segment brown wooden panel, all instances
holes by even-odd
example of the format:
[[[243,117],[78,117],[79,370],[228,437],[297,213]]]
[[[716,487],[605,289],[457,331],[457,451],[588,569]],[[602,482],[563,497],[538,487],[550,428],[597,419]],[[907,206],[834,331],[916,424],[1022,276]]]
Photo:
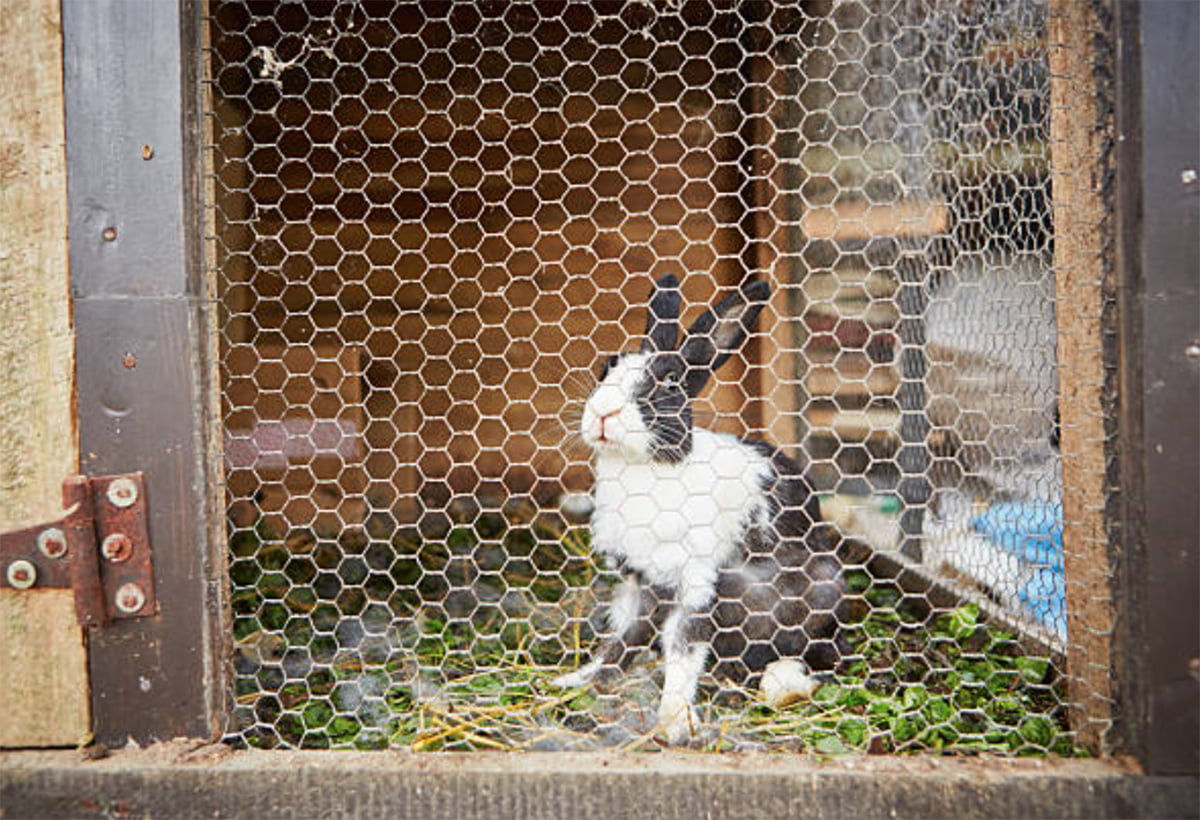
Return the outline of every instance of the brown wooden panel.
[[[564,407],[585,395],[601,357],[637,343],[651,280],[669,271],[684,276],[685,323],[746,274],[737,263],[736,201],[717,196],[732,187],[735,174],[718,156],[731,150],[710,121],[688,120],[678,107],[635,94],[602,111],[588,95],[571,93],[558,111],[543,113],[532,120],[459,110],[431,113],[394,135],[377,134],[392,150],[372,151],[317,182],[299,162],[280,168],[274,194],[249,182],[255,159],[225,163],[218,176],[226,188],[220,208],[226,245],[251,257],[248,265],[226,254],[222,299],[231,316],[226,325],[226,400],[257,412],[233,411],[225,422],[232,429],[250,429],[258,418],[281,418],[297,401],[280,390],[296,367],[267,350],[310,344],[309,328],[338,328],[323,343],[362,346],[366,387],[365,439],[374,455],[370,471],[390,469],[393,493],[414,503],[421,494],[479,493],[482,483],[501,481],[508,491],[527,492],[540,483],[586,488],[583,454],[563,455]],[[703,402],[701,416],[742,434],[748,379],[742,357],[733,358]],[[332,139],[328,118],[312,117],[289,138],[311,146]],[[390,86],[372,90],[371,106],[407,121],[409,113]],[[277,489],[310,494],[322,481],[318,469],[305,465]],[[232,130],[217,143],[239,158],[249,145]],[[244,236],[278,236],[275,240],[238,247],[239,228],[230,222],[254,225]],[[423,148],[447,129],[458,134],[442,154]],[[563,165],[546,145],[558,140],[573,158]],[[364,169],[371,175],[365,186],[350,179]],[[221,117],[235,124],[240,116],[228,107]],[[251,135],[266,123],[251,121],[244,125]],[[353,325],[344,320],[350,312],[365,317]],[[387,205],[348,212],[371,202]]]
[[[85,642],[82,630],[75,621],[74,595],[70,589],[35,589],[22,592],[10,590],[0,591],[0,652],[5,660],[0,666],[0,686],[8,695],[5,719],[0,722],[0,747],[72,746],[86,742],[90,736],[90,717]]]
[[[7,79],[0,87],[0,169],[0,309],[0,359],[6,363],[0,377],[0,526],[11,530],[59,515],[62,478],[77,471],[72,373],[73,363],[65,236],[66,211],[60,6],[57,0],[28,0],[0,5],[0,71]],[[71,590],[0,590],[0,690],[6,697],[5,719],[0,722],[0,747],[79,744],[89,730],[89,692],[84,635],[76,624]]]

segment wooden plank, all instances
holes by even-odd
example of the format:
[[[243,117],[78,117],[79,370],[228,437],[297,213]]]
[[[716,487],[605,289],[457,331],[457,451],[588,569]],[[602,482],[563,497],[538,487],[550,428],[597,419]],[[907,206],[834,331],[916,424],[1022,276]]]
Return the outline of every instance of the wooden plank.
[[[1048,173],[1048,146],[1043,140],[1026,138],[993,142],[985,147],[972,144],[937,143],[929,147],[925,156],[934,167],[953,171],[957,180],[964,184],[976,184],[997,173],[1009,173],[1039,178]],[[864,147],[842,146],[835,153],[818,134],[816,141],[801,153],[800,162],[814,178],[823,177],[825,184],[818,187],[823,196],[835,196],[838,189],[831,176],[837,174],[848,178],[846,187],[862,186],[875,172],[892,172],[906,161],[905,148],[897,142],[876,142]],[[1025,59],[1035,55],[1022,41],[1016,41],[1011,51],[985,50],[982,59],[1006,62],[1009,56]],[[858,170],[847,173],[847,166],[856,166]]]
[[[0,595],[0,685],[6,694],[6,715],[0,726],[0,748],[70,746],[86,742],[90,736],[90,719],[85,641],[82,630],[75,621],[74,595],[70,589],[37,589],[21,592],[6,589]]]
[[[827,398],[835,396],[843,398],[851,397],[867,399],[880,395],[893,396],[899,384],[898,374],[893,367],[885,365],[864,369],[860,367],[845,368],[828,366],[811,366],[805,377],[805,384],[809,394],[815,398]],[[860,356],[859,361],[865,360],[866,356]]]
[[[1200,604],[1200,486],[1200,425],[1196,424],[1196,397],[1200,395],[1200,373],[1194,347],[1200,344],[1200,282],[1195,261],[1200,257],[1200,185],[1188,170],[1200,167],[1200,103],[1194,81],[1200,74],[1200,5],[1193,3],[1116,4],[1116,72],[1117,167],[1129,171],[1118,175],[1116,203],[1119,228],[1117,258],[1120,331],[1117,443],[1120,475],[1117,532],[1121,533],[1114,588],[1119,600],[1114,665],[1120,716],[1109,744],[1136,756],[1147,775],[1194,781],[1200,769]]]
[[[62,478],[77,471],[78,456],[73,413],[73,352],[68,294],[61,32],[58,0],[19,0],[0,5],[0,71],[6,79],[0,90],[0,180],[0,328],[0,362],[0,473],[0,528],[12,529],[51,519],[60,512]],[[0,692],[5,692],[5,718],[0,723],[0,747],[75,745],[89,732],[89,699],[86,651],[82,631],[76,624],[71,590],[36,590],[25,592],[0,590]]]
[[[789,315],[789,294],[786,288],[785,271],[776,266],[771,269],[772,288],[771,303],[773,310],[768,313],[765,321],[769,323],[766,334],[760,341],[760,359],[763,364],[762,394],[764,401],[764,426],[770,441],[788,451],[796,450],[800,443],[797,433],[796,416],[800,412],[798,389],[804,378],[796,337],[797,332],[803,333],[803,328],[797,329],[802,323]]]
[[[76,351],[81,473],[102,474],[138,468],[146,471],[157,596],[164,604],[154,617],[115,622],[88,636],[94,734],[107,745],[181,735],[216,737],[226,719],[229,626],[223,617],[226,591],[218,482],[213,480],[219,434],[211,426],[206,360],[206,304],[203,288],[200,224],[201,182],[197,144],[204,130],[198,115],[198,62],[192,49],[199,17],[195,2],[125,3],[115,0],[64,0],[62,21],[67,166],[70,179],[68,214]]]
[[[758,168],[759,175],[754,182],[753,203],[755,210],[755,267],[771,284],[770,308],[761,321],[763,331],[758,350],[761,372],[762,424],[764,433],[771,442],[794,454],[799,452],[801,440],[801,394],[804,364],[801,355],[805,329],[798,315],[793,315],[794,294],[790,291],[792,271],[785,247],[780,247],[782,236],[774,228],[780,220],[779,202],[772,202],[773,192],[786,185],[783,177],[785,170],[776,162],[768,175]],[[774,151],[774,125],[771,121],[768,89],[778,89],[785,84],[785,73],[769,60],[760,57],[754,59],[751,65],[756,111],[765,113],[753,118],[753,144],[757,154]]]
[[[889,409],[841,410],[826,406],[815,406],[809,409],[807,416],[811,435],[833,432],[842,442],[861,441],[873,437],[897,439],[900,420],[900,412]]]
[[[807,310],[838,313],[842,309],[852,306],[861,311],[870,305],[876,308],[887,308],[894,316],[896,310],[894,302],[880,300],[894,300],[898,289],[898,281],[893,273],[876,270],[872,271],[848,264],[841,264],[831,271],[811,271],[803,283],[803,292],[809,302]]]
[[[1101,64],[1095,35],[1104,30],[1093,5],[1072,0],[1051,0],[1049,18],[1052,170],[1056,299],[1070,309],[1057,311],[1057,326],[1064,520],[1064,565],[1066,578],[1067,634],[1068,715],[1080,743],[1095,753],[1105,752],[1105,738],[1112,721],[1111,643],[1114,621],[1109,544],[1105,521],[1107,448],[1102,312],[1111,295],[1104,292],[1106,232],[1111,229],[1103,197],[1105,142],[1112,139],[1111,112],[1102,109],[1093,68]]]
[[[801,228],[808,238],[839,241],[862,240],[878,237],[926,236],[944,233],[949,229],[949,212],[944,204],[926,201],[904,201],[893,205],[873,204],[861,200],[808,209],[801,218]]]

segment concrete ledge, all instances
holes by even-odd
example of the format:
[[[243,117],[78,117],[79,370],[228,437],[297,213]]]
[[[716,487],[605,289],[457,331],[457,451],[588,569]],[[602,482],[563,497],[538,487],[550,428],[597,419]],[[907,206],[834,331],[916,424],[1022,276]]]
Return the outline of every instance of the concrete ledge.
[[[175,741],[140,750],[127,750],[90,762],[78,751],[0,753],[0,817],[253,817],[481,818],[679,818],[689,820],[711,817],[798,818],[1195,818],[1200,816],[1200,778],[1143,777],[1117,762],[1014,760],[994,758],[845,758],[827,762],[774,755],[706,755],[685,753],[416,755],[402,752],[238,752],[196,741]]]

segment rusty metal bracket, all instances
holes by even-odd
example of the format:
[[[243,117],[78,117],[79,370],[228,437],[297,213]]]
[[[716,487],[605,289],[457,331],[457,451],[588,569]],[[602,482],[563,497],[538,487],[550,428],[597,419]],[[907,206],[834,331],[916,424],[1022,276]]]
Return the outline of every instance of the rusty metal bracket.
[[[12,532],[0,533],[0,588],[28,589],[51,588],[72,588],[75,594],[76,616],[80,626],[93,627],[110,620],[150,616],[158,611],[154,590],[152,556],[147,525],[147,508],[144,474],[138,473],[97,477],[72,476],[65,480],[63,487],[64,514],[53,521]]]

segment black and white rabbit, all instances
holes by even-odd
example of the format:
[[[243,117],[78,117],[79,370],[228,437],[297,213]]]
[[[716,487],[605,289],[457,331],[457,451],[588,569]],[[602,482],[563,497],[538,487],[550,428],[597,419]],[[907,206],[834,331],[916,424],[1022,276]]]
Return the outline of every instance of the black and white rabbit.
[[[742,680],[781,658],[787,658],[765,684],[798,677],[794,688],[815,687],[806,669],[832,667],[838,659],[834,610],[841,596],[841,569],[818,522],[818,502],[797,464],[770,444],[694,427],[691,404],[720,366],[746,341],[770,294],[766,282],[751,281],[700,316],[679,343],[679,280],[668,274],[656,283],[649,306],[645,338],[639,350],[609,358],[583,410],[581,436],[594,453],[593,549],[623,575],[608,613],[609,633],[588,663],[554,681],[561,688],[585,685],[608,665],[625,666],[633,648],[649,644],[656,635],[666,664],[658,715],[659,729],[671,743],[686,742],[694,726],[693,704],[698,682],[714,653],[720,674]]]

